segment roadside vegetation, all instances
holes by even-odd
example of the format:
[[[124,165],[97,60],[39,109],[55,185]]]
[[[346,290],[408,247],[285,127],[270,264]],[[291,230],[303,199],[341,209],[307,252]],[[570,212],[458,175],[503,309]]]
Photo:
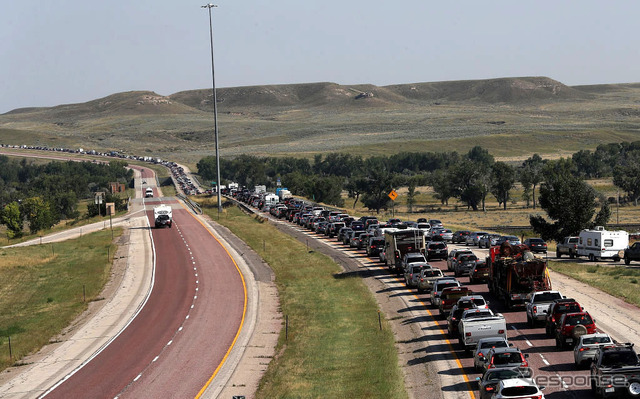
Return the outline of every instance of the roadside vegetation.
[[[50,231],[52,227],[63,221],[78,221],[106,214],[106,203],[113,203],[117,212],[127,211],[127,194],[111,193],[109,183],[114,182],[127,187],[131,185],[133,172],[125,168],[127,162],[112,160],[107,164],[90,162],[56,161],[46,163],[27,161],[26,157],[19,161],[0,155],[0,224],[4,225],[4,233],[8,239],[19,239],[24,236],[27,227],[30,235],[34,236],[43,231]],[[97,192],[102,192],[102,205],[92,203]],[[78,207],[81,202],[84,213]]]
[[[275,273],[282,313],[288,320],[288,339],[284,327],[280,335],[276,356],[271,362],[257,392],[256,397],[291,398],[328,397],[407,398],[390,325],[384,319],[380,330],[376,301],[360,279],[342,272],[339,266],[327,256],[311,251],[302,243],[279,231],[272,225],[245,214],[235,207],[227,208],[218,220],[215,199],[200,200],[206,212],[211,218],[226,226],[262,256]]]
[[[597,288],[611,295],[619,298],[635,306],[640,307],[640,269],[617,265],[609,266],[588,265],[583,263],[559,262],[550,261],[549,264],[550,269],[575,279],[593,287]]]
[[[17,248],[0,248],[0,330],[0,370],[19,363],[24,356],[34,353],[53,339],[87,308],[89,302],[102,299],[98,297],[109,277],[113,255],[116,249],[110,230],[104,230],[71,240],[58,243]],[[122,230],[118,228],[113,230],[116,238],[122,234]],[[11,358],[10,355],[9,338],[11,343]]]

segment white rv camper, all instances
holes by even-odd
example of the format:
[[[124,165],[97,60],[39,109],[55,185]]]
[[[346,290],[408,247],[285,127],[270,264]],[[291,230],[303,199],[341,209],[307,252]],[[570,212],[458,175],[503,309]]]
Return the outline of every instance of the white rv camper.
[[[625,231],[606,231],[603,226],[598,226],[592,230],[582,230],[580,233],[577,248],[577,256],[587,256],[589,260],[594,261],[599,259],[610,258],[617,262],[623,257],[624,250],[629,246],[629,234]]]

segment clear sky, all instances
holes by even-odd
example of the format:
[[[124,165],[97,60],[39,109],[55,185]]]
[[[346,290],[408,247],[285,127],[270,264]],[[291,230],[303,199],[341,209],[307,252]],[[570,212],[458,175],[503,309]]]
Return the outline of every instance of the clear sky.
[[[449,1],[409,0],[388,1],[370,0],[248,0],[244,1],[220,0],[213,10],[216,87],[317,82],[327,81],[343,84],[369,83],[379,85],[520,76],[546,76],[568,85],[640,82],[640,0],[583,0],[493,1],[465,0]],[[88,101],[123,91],[149,90],[166,96],[179,91],[211,87],[211,67],[208,14],[203,1],[179,0],[62,0],[39,2],[0,0],[0,114],[20,107],[47,106]]]

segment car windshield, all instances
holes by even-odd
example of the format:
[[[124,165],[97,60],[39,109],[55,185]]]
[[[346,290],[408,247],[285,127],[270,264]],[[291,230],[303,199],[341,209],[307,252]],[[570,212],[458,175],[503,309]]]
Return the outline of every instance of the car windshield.
[[[487,311],[481,311],[479,312],[475,312],[467,314],[466,318],[470,319],[474,318],[478,318],[487,317],[491,316],[491,312]]]
[[[424,272],[424,274],[425,277],[432,277],[441,276],[443,275],[441,270],[439,269],[430,269]]]
[[[534,298],[534,302],[551,302],[557,299],[561,299],[562,298],[561,294],[556,292],[557,293],[546,293],[536,294]]]
[[[501,393],[502,397],[516,397],[529,395],[533,395],[538,393],[538,388],[535,386],[515,386],[513,387],[507,387],[502,389]]]
[[[447,282],[439,284],[438,285],[437,291],[441,291],[444,289],[448,287],[452,287],[457,286],[459,285],[455,282]]]
[[[510,369],[496,369],[487,371],[487,375],[485,380],[501,380],[520,377],[521,373],[518,371]]]
[[[585,345],[601,344],[606,343],[611,343],[611,338],[607,336],[596,336],[594,337],[583,337],[582,342]]]
[[[485,301],[483,298],[474,298],[473,301],[474,304],[477,305],[485,305],[486,302]]]
[[[478,258],[474,255],[465,255],[467,256],[460,257],[460,261],[463,262],[475,262]]]
[[[479,349],[494,348],[499,348],[508,347],[507,341],[503,340],[499,340],[497,341],[489,341],[481,343],[481,348]]]
[[[445,244],[441,243],[438,243],[434,244],[430,244],[429,247],[433,249],[441,249],[445,248]]]
[[[522,355],[518,352],[505,352],[503,353],[498,353],[493,356],[493,365],[500,365],[516,363],[522,363]]]
[[[578,305],[574,303],[575,304],[562,304],[557,306],[555,312],[558,313],[567,313],[579,311],[581,310],[579,306]]]
[[[601,364],[606,367],[615,367],[624,366],[637,365],[638,361],[637,355],[631,351],[613,351],[604,354]]]
[[[466,295],[466,293],[464,292],[454,292],[456,293],[452,293],[443,295],[443,299],[446,300],[456,300]]]
[[[574,316],[570,316],[566,317],[565,321],[565,325],[575,326],[576,325],[586,325],[594,323],[589,315],[572,315]]]
[[[530,239],[529,242],[535,244],[539,244],[544,243],[544,240],[540,239]]]

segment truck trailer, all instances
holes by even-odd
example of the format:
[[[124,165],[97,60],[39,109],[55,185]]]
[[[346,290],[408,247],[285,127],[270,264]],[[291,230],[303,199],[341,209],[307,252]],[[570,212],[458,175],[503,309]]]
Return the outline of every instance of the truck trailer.
[[[402,259],[406,253],[417,252],[425,254],[426,244],[424,235],[420,229],[389,229],[385,234],[385,262],[388,268],[392,271],[399,273],[403,271],[402,264]]]
[[[629,234],[625,231],[606,231],[603,226],[598,226],[592,230],[581,230],[577,246],[577,256],[586,256],[592,261],[607,258],[613,259],[614,262],[618,262],[624,255],[624,251],[629,245]]]
[[[172,210],[171,206],[167,205],[160,205],[154,208],[154,215],[155,227],[158,228],[168,226],[170,229],[172,226]]]

